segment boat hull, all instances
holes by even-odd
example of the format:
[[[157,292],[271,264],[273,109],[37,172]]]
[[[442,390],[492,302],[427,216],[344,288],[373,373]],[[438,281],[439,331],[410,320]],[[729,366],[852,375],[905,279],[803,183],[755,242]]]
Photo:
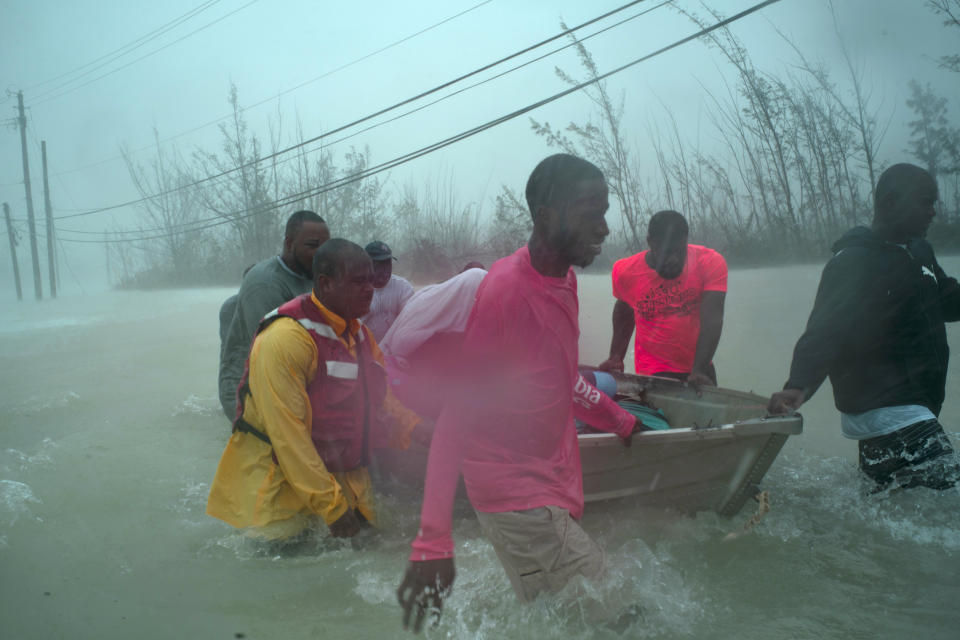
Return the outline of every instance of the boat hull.
[[[702,387],[700,395],[682,383],[673,380],[643,376],[618,375],[618,395],[643,399],[663,411],[670,425],[686,425],[661,431],[649,431],[634,435],[632,446],[627,449],[615,435],[601,433],[581,434],[579,438],[586,503],[631,496],[639,503],[689,512],[711,510],[727,516],[737,513],[747,500],[758,492],[760,483],[788,437],[802,433],[801,415],[766,417],[766,399],[754,394],[719,388]]]
[[[754,394],[719,388],[702,388],[699,394],[682,383],[669,379],[621,374],[617,376],[619,397],[642,400],[662,410],[670,425],[683,425],[660,431],[650,431],[634,434],[631,447],[625,447],[619,437],[605,433],[585,433],[578,436],[582,467],[585,502],[592,502],[629,497],[640,504],[692,513],[710,510],[726,516],[734,515],[758,492],[760,483],[788,437],[802,433],[801,415],[766,417],[766,399]],[[414,444],[407,452],[378,451],[376,456],[378,470],[383,480],[422,484],[426,465],[427,450]]]

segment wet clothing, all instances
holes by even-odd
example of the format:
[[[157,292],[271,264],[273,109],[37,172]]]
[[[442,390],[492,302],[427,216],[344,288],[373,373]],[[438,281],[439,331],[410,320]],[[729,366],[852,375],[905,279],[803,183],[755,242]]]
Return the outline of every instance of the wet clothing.
[[[885,435],[858,441],[860,468],[881,487],[895,481],[900,488],[923,486],[940,490],[952,487],[960,480],[960,465],[947,436],[938,421],[934,419],[917,423]]]
[[[236,310],[238,298],[238,294],[234,294],[226,299],[221,306],[219,314],[219,330],[221,351],[226,342],[230,326]]]
[[[682,272],[677,278],[665,279],[646,263],[647,251],[615,262],[612,272],[613,296],[633,308],[636,327],[635,344],[635,371],[640,374],[651,375],[662,372],[689,373],[693,367],[700,330],[700,309],[703,293],[707,291],[725,292],[727,288],[727,266],[723,257],[715,250],[690,243],[687,247],[687,259]]]
[[[604,569],[604,552],[570,515],[566,509],[549,506],[526,510],[496,513],[476,512],[484,534],[491,543],[519,599],[523,602],[531,602],[540,592],[555,592],[561,590],[577,574],[593,579],[600,577]]]
[[[383,339],[379,342],[385,354],[402,359],[408,358],[429,339],[439,333],[464,333],[480,284],[487,272],[482,269],[469,269],[441,283],[425,286],[411,296]]]
[[[218,384],[221,405],[227,417],[233,420],[236,414],[237,390],[252,343],[260,322],[265,314],[297,296],[310,292],[312,285],[310,280],[290,270],[278,255],[254,265],[244,277],[237,295],[236,308],[221,348]]]
[[[371,408],[382,406],[386,393],[386,378],[381,358],[374,358],[372,333],[359,322],[355,327],[332,327],[330,319],[332,314],[324,309],[312,294],[294,299],[268,314],[261,323],[261,332],[268,323],[284,317],[293,318],[311,336],[318,354],[318,368],[313,380],[308,383],[306,389],[311,411],[311,437],[318,453],[329,471],[349,471],[369,464],[369,449],[376,436],[387,431],[381,420],[381,415]],[[240,387],[242,394],[249,388],[245,378]],[[250,425],[242,420],[236,426],[251,429]]]
[[[378,342],[382,340],[402,310],[404,306],[414,293],[413,287],[406,279],[392,274],[390,279],[384,287],[375,290],[368,314],[362,318],[362,322],[370,328]]]
[[[936,261],[932,247],[924,239],[918,239],[905,246],[884,242],[869,228],[857,227],[845,234],[834,246],[835,255],[824,268],[816,298],[806,329],[796,345],[786,388],[804,389],[809,398],[828,375],[832,384],[836,406],[842,413],[857,414],[881,407],[919,404],[938,416],[944,399],[949,351],[944,323],[960,320],[960,286],[955,279],[947,276]]]
[[[870,229],[858,226],[845,234],[833,247],[835,255],[825,266],[807,328],[795,347],[789,379],[783,388],[802,389],[808,399],[829,375],[845,436],[858,439],[861,469],[882,486],[895,479],[903,486],[928,486],[941,489],[952,485],[956,467],[949,442],[937,420],[944,398],[949,353],[944,322],[960,320],[960,285],[945,273],[935,259],[932,247],[922,238],[903,246],[883,241]]]
[[[850,439],[859,440],[879,437],[912,425],[927,421],[936,420],[936,416],[926,407],[919,405],[900,405],[891,407],[882,407],[857,414],[841,413],[841,427],[844,436]]]
[[[589,383],[577,372],[579,327],[576,277],[571,269],[563,278],[545,277],[534,269],[526,246],[512,255],[494,263],[478,290],[464,337],[462,365],[458,373],[457,387],[444,405],[434,431],[427,471],[420,532],[413,544],[412,561],[452,557],[452,510],[458,475],[462,473],[471,503],[478,512],[495,513],[550,507],[565,509],[577,520],[583,512],[582,476],[574,415],[599,428],[626,437],[631,433],[635,419]]]
[[[470,269],[441,283],[422,288],[410,298],[381,343],[391,389],[403,404],[420,415],[434,420],[438,417],[444,400],[451,393],[457,367],[462,359],[463,336],[474,302],[477,290],[486,273],[484,269]]]
[[[617,394],[617,383],[615,378],[610,374],[606,372],[598,370],[581,370],[580,372],[586,381],[608,396],[613,397]]]
[[[384,387],[372,396],[382,401],[363,403],[360,366],[371,361],[382,364],[382,353],[357,320],[348,323],[324,307],[312,294],[295,299],[277,310],[292,317],[267,317],[252,346],[248,365],[249,377],[245,390],[242,419],[249,429],[235,431],[228,442],[212,484],[206,512],[239,528],[255,527],[264,537],[277,538],[297,534],[319,515],[328,525],[342,516],[348,507],[358,510],[369,522],[376,522],[370,478],[360,450],[358,459],[357,439],[363,437],[363,419],[369,415],[371,444],[387,442],[396,448],[406,448],[418,419],[400,406]],[[374,410],[379,403],[395,420],[381,420]]]

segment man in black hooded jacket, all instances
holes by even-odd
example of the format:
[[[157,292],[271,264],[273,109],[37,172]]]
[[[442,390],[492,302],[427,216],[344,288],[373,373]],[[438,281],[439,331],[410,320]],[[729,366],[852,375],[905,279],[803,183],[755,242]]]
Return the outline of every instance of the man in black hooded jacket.
[[[934,216],[939,189],[930,173],[912,164],[895,164],[882,174],[876,185],[873,226],[850,229],[833,247],[835,254],[825,267],[807,327],[796,345],[787,384],[771,397],[768,410],[775,414],[793,411],[810,398],[828,375],[831,381],[844,435],[859,442],[860,468],[882,487],[896,480],[898,487],[926,486],[938,489],[950,488],[960,477],[960,467],[938,418],[944,399],[949,351],[944,323],[960,320],[960,284],[944,273],[924,236]]]

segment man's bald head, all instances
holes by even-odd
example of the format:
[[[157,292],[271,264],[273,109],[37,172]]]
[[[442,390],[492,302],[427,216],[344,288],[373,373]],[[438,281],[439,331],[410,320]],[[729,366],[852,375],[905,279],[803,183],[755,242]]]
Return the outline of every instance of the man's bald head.
[[[330,278],[336,278],[342,275],[344,266],[347,262],[355,260],[367,255],[362,247],[348,240],[341,238],[332,238],[319,247],[314,255],[312,267],[314,276],[323,275]]]
[[[905,242],[912,238],[923,237],[935,214],[934,205],[938,198],[938,190],[936,182],[929,172],[918,166],[907,163],[899,163],[890,167],[882,173],[877,182],[874,197],[874,226],[890,239],[900,242]]]
[[[364,316],[368,313],[374,290],[372,261],[364,249],[353,242],[340,238],[334,238],[329,240],[318,248],[313,258],[314,294],[325,307],[345,320],[350,320]]]

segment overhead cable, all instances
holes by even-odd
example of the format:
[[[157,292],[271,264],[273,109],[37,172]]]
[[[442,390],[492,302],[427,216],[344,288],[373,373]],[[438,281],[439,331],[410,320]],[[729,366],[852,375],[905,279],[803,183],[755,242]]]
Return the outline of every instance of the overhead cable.
[[[127,68],[188,38],[208,28],[217,24],[254,4],[260,0],[251,0],[238,8],[162,46],[121,66],[114,68],[107,72],[83,83],[66,89],[60,93],[56,93],[52,90],[42,93],[32,101],[33,106],[38,106],[66,95],[108,76]]]
[[[243,113],[284,96],[305,86],[346,69],[408,41],[488,4],[494,0],[484,0],[473,6],[371,52],[285,90],[240,109],[239,113]],[[166,143],[219,123],[233,117],[233,113],[215,119],[163,139],[159,143]],[[86,165],[67,170],[61,171],[60,175],[74,173],[122,159],[124,155],[120,154]],[[129,151],[134,154],[155,148],[155,143]]]
[[[115,60],[143,46],[216,4],[222,0],[208,0],[189,11],[134,40],[97,58],[75,68],[51,78],[22,89],[29,92],[39,87],[52,83],[92,66],[93,68],[86,71],[82,74],[71,79],[49,91],[54,91],[109,64]]]
[[[85,216],[137,204],[153,198],[196,186],[245,169],[280,156],[350,128],[432,94],[537,48],[542,46],[646,0],[632,0],[631,2],[574,27],[565,30],[549,38],[444,83],[368,115],[309,139],[300,142],[268,155],[232,168],[165,191],[125,202],[59,217],[61,219]]]
[[[354,174],[340,178],[318,187],[287,196],[268,206],[244,213],[233,211],[234,217],[176,232],[183,233],[194,232],[263,214],[366,178],[388,170],[461,141],[553,102],[639,64],[740,20],[781,0],[765,0],[684,38],[584,82],[483,124],[427,146]],[[71,242],[85,243],[130,242],[164,238],[171,234],[161,234],[132,239],[104,240],[90,240],[70,239]]]
[[[519,69],[544,59],[559,52],[574,46],[662,7],[673,2],[673,0],[665,0],[659,4],[635,14],[588,35],[492,76],[467,86],[463,87],[434,100],[385,120],[376,123],[327,143],[327,146],[334,146],[352,138],[408,116],[462,93],[504,76]],[[220,215],[162,228],[142,229],[113,232],[118,233],[141,234],[147,232],[161,232],[168,233],[176,228],[185,227],[221,219]],[[97,232],[70,229],[71,232],[81,234],[101,234]],[[276,164],[282,164],[299,158],[295,156],[282,159]]]

